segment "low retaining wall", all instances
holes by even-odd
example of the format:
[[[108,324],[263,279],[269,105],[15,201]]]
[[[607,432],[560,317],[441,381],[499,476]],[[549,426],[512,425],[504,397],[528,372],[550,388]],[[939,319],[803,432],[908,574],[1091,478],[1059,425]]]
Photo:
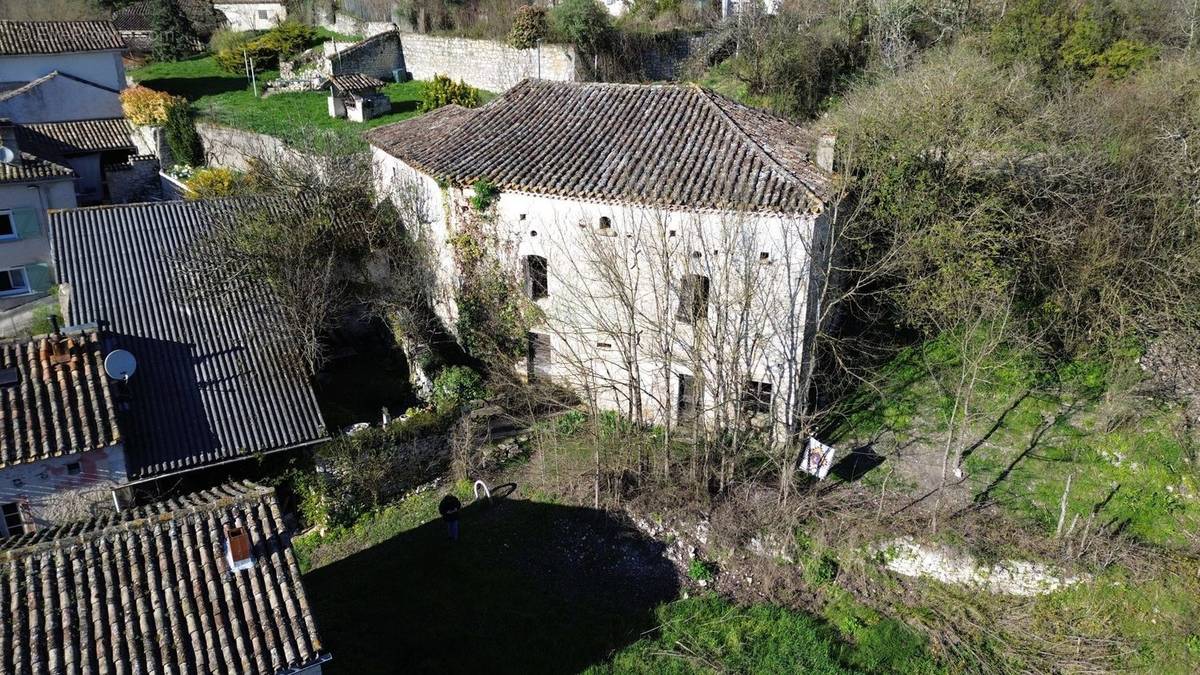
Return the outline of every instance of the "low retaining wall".
[[[107,166],[106,171],[106,179],[108,186],[110,202],[116,204],[155,201],[162,199],[161,181],[159,177],[160,165],[158,158],[152,155],[138,155],[130,158],[129,163]]]
[[[283,141],[273,136],[235,129],[206,124],[198,124],[197,129],[202,140],[208,165],[228,168],[239,171],[246,171],[249,167],[248,157],[272,156],[282,153],[290,153],[295,151],[289,149]]]
[[[496,41],[435,36],[404,32],[402,36],[403,55],[407,69],[413,79],[430,80],[437,74],[446,75],[455,80],[462,80],[475,87],[499,93],[530,77],[560,81],[574,81],[579,79],[576,66],[578,58],[573,46],[552,44],[543,46],[539,49],[518,50]]]

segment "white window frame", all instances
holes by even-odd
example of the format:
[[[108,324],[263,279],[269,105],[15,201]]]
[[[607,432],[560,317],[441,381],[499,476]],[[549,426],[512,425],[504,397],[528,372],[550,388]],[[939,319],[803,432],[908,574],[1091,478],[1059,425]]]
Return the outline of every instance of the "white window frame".
[[[20,271],[23,283],[23,288],[14,288],[10,290],[0,290],[0,297],[17,297],[31,294],[32,290],[29,283],[28,274],[24,266],[8,268],[0,269],[0,273],[5,273],[9,274],[9,280],[12,281],[11,273],[15,271]]]
[[[15,218],[12,210],[6,209],[0,209],[0,216],[7,216],[12,233],[10,234],[0,234],[0,241],[11,241],[20,239]]]

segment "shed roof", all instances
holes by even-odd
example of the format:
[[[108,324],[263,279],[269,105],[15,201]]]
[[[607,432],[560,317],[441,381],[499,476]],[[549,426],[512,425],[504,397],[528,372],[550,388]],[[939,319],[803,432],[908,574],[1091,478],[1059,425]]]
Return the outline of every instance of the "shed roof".
[[[325,88],[332,85],[336,90],[343,92],[356,92],[374,90],[385,86],[384,82],[372,76],[359,73],[340,75],[332,76],[322,83],[321,88]]]
[[[97,332],[90,330],[57,336],[43,336],[31,340],[0,343],[0,370],[12,383],[0,385],[0,469],[19,464],[113,446],[122,440],[112,391],[103,367],[104,352]]]
[[[111,21],[0,21],[0,56],[124,50],[126,45]]]
[[[75,172],[68,167],[45,158],[27,152],[21,151],[21,161],[10,164],[0,163],[0,183],[22,183],[66,179],[75,177]]]
[[[107,345],[128,349],[139,360],[138,372],[130,382],[131,412],[126,425],[126,459],[131,479],[149,477],[316,442],[326,438],[325,424],[308,377],[301,364],[290,361],[276,327],[282,320],[276,301],[264,284],[248,285],[227,298],[190,298],[176,260],[220,220],[263,205],[260,199],[220,199],[86,208],[52,212],[50,227],[59,279],[72,287],[67,319],[72,323],[103,322]]]
[[[0,541],[0,672],[97,674],[110,672],[179,673],[219,672],[271,675],[307,666],[323,660],[322,645],[272,490],[247,483],[231,484],[146,507]],[[230,570],[225,553],[226,526],[240,526],[248,531],[254,562],[250,569]]]
[[[125,117],[18,125],[18,141],[22,147],[28,147],[41,156],[73,155],[116,150],[137,150],[132,138],[132,126]]]
[[[818,136],[785,120],[694,85],[682,84],[641,85],[555,82],[527,79],[481,108],[471,110],[449,105],[426,115],[370,130],[364,135],[370,143],[426,173],[462,184],[485,179],[504,189],[570,197],[631,202],[650,206],[801,213],[829,195],[831,175],[814,164]]]

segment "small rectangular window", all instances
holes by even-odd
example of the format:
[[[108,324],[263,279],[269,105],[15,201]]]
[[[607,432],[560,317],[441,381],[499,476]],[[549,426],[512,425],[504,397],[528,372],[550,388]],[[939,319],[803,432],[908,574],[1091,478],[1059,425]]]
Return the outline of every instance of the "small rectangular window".
[[[269,19],[268,11],[266,10],[258,10],[257,14],[259,19],[264,20]]]
[[[11,212],[4,211],[0,211],[0,240],[13,239],[17,239],[18,235],[16,231],[14,219]]]
[[[771,409],[772,389],[772,384],[767,382],[747,381],[743,396],[743,409],[749,414],[762,414],[769,413]]]
[[[680,293],[680,304],[676,316],[677,320],[684,323],[693,324],[707,317],[707,309],[709,301],[709,289],[710,283],[708,278],[702,275],[688,274],[682,278]]]
[[[25,294],[29,292],[28,284],[25,272],[23,268],[13,268],[6,270],[0,270],[0,296],[9,296]]]
[[[525,293],[530,299],[537,300],[548,296],[548,262],[545,257],[534,255],[525,256]]]
[[[71,462],[66,465],[68,475],[79,475],[82,471],[80,462]]]
[[[1,536],[14,536],[25,533],[28,529],[28,524],[25,512],[20,503],[16,502],[0,504],[0,529],[4,530],[0,534]]]
[[[528,333],[528,353],[527,362],[528,376],[531,381],[549,377],[552,360],[552,353],[551,336],[547,334]]]
[[[685,420],[694,416],[699,406],[699,394],[693,376],[684,374],[678,374],[677,410],[680,418]]]

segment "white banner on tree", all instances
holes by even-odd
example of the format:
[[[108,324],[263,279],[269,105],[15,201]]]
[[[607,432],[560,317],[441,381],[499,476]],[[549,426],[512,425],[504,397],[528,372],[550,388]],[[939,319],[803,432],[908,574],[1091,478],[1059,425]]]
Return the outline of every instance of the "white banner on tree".
[[[823,444],[814,437],[810,437],[806,450],[801,458],[800,465],[801,470],[820,479],[824,479],[832,466],[836,451],[833,447]]]

